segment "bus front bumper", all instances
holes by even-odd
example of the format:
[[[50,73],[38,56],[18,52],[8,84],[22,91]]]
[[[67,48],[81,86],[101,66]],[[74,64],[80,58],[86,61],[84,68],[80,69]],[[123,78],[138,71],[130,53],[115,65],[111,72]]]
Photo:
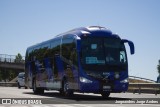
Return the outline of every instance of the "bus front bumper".
[[[83,93],[99,93],[103,92],[103,91],[116,93],[121,92],[126,92],[128,89],[128,82],[124,83],[117,82],[115,81],[116,82],[102,83],[98,81],[93,81],[95,82],[89,83],[80,82],[79,86],[80,88],[79,87],[80,90],[79,91]]]

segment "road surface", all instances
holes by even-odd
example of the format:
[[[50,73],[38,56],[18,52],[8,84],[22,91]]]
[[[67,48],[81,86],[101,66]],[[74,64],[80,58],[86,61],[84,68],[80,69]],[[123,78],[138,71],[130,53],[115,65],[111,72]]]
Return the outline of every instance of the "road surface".
[[[150,107],[160,107],[160,98],[160,94],[156,95],[152,94],[142,94],[124,93],[112,93],[109,98],[105,99],[102,98],[101,95],[97,94],[87,93],[83,94],[77,93],[76,92],[74,96],[70,98],[64,97],[61,95],[60,95],[58,91],[44,91],[46,92],[42,95],[34,95],[32,91],[32,89],[19,89],[15,87],[0,87],[0,100],[5,99],[14,99],[19,100],[17,99],[23,100],[23,101],[27,99],[27,101],[31,99],[36,99],[37,101],[42,99],[44,101],[40,102],[43,104],[41,105],[38,103],[37,105],[31,104],[30,105],[26,104],[22,105],[18,104],[18,106],[16,103],[11,105],[5,104],[0,104],[0,107],[40,107],[38,106],[47,107],[100,107],[118,107],[116,106],[125,107],[143,107],[141,106]],[[145,103],[147,101],[151,101],[152,99],[152,103],[143,104],[142,105],[144,99]],[[125,102],[129,103],[131,102],[132,104],[119,104],[121,103],[125,103]],[[136,104],[133,104],[133,100],[134,102],[135,100]],[[159,104],[155,104],[158,102]],[[44,103],[41,102],[46,102]]]

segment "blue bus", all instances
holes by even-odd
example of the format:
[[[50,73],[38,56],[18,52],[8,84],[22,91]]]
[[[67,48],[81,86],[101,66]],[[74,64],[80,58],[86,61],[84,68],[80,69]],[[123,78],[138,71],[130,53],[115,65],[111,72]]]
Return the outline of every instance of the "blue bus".
[[[125,39],[121,39],[117,34],[114,34],[109,30],[104,27],[96,26],[92,26],[88,27],[84,27],[78,28],[56,36],[54,38],[32,46],[27,48],[26,52],[25,63],[25,82],[26,86],[32,88],[35,94],[40,94],[44,93],[44,90],[57,90],[64,95],[67,96],[73,95],[74,92],[87,93],[92,93],[101,94],[103,98],[109,97],[110,93],[118,93],[127,91],[128,87],[128,62],[127,55],[124,43],[128,43],[130,48],[130,53],[134,55],[134,46],[133,42]]]

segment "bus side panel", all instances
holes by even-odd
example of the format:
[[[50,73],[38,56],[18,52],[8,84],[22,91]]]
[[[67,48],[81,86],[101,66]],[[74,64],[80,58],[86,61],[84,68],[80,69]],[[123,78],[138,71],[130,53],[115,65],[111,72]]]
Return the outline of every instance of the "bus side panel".
[[[46,77],[43,81],[45,82],[47,90],[48,89],[56,89],[57,87],[57,86],[54,82],[54,75],[52,67],[53,66],[52,62],[52,58],[45,58],[44,60],[45,70],[45,74],[47,78]]]
[[[44,82],[47,77],[47,76],[42,64],[43,64],[42,61],[36,60],[35,63],[35,72],[36,86],[39,87],[46,87],[46,86],[45,82]]]
[[[53,82],[53,73],[52,69],[51,65],[52,67],[51,63],[51,59],[49,58],[45,58],[44,61],[45,69],[47,73],[47,81],[49,82]]]
[[[25,71],[26,69],[25,76],[26,74],[25,78],[25,82],[26,86],[29,86],[27,87],[32,88],[32,63],[30,62],[26,62],[26,64]]]
[[[35,68],[35,62],[33,61],[29,61],[27,62],[26,63],[25,69],[26,71],[26,75],[25,73],[26,77],[26,86],[30,87],[28,88],[33,88],[32,85],[33,79],[36,75]]]
[[[32,83],[33,75],[33,70],[32,72],[33,68],[32,69],[33,65],[32,62],[29,62],[28,65],[29,69],[28,70],[28,75],[29,79],[28,77],[29,81],[28,79],[29,85],[29,87],[32,87]]]
[[[53,89],[54,88],[53,73],[51,66],[51,62],[50,58],[46,58],[40,61],[38,60],[35,62],[36,66],[36,83],[37,87],[40,87],[46,89]]]
[[[63,64],[62,60],[61,60],[59,55],[55,55],[55,64],[56,62],[55,66],[57,67],[58,73],[58,80],[62,80],[64,76],[64,71]]]
[[[72,67],[73,79],[73,84],[72,82],[73,86],[73,89],[78,90],[79,90],[79,75],[78,68],[74,67]]]
[[[70,89],[77,90],[78,90],[78,68],[75,67],[75,66],[67,64],[66,62],[63,62],[64,66],[65,77],[67,78],[67,81]]]

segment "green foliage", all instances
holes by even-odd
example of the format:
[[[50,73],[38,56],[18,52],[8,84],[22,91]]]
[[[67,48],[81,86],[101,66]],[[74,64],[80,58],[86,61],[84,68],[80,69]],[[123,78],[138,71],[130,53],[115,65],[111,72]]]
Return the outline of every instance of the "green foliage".
[[[10,81],[15,78],[18,74],[18,72],[14,70],[8,69],[3,68],[3,70],[1,67],[0,72],[0,81],[3,81],[1,80],[6,81]]]
[[[0,81],[3,81],[1,80],[6,81],[10,81],[15,78],[18,74],[18,72],[13,69],[10,69],[0,68]],[[15,58],[15,62],[17,63],[22,62],[23,58],[22,60],[22,55],[19,53],[18,53]],[[20,71],[19,70],[19,72],[20,72]]]
[[[15,58],[15,62],[21,62],[22,60],[22,55],[19,53],[18,53]]]

